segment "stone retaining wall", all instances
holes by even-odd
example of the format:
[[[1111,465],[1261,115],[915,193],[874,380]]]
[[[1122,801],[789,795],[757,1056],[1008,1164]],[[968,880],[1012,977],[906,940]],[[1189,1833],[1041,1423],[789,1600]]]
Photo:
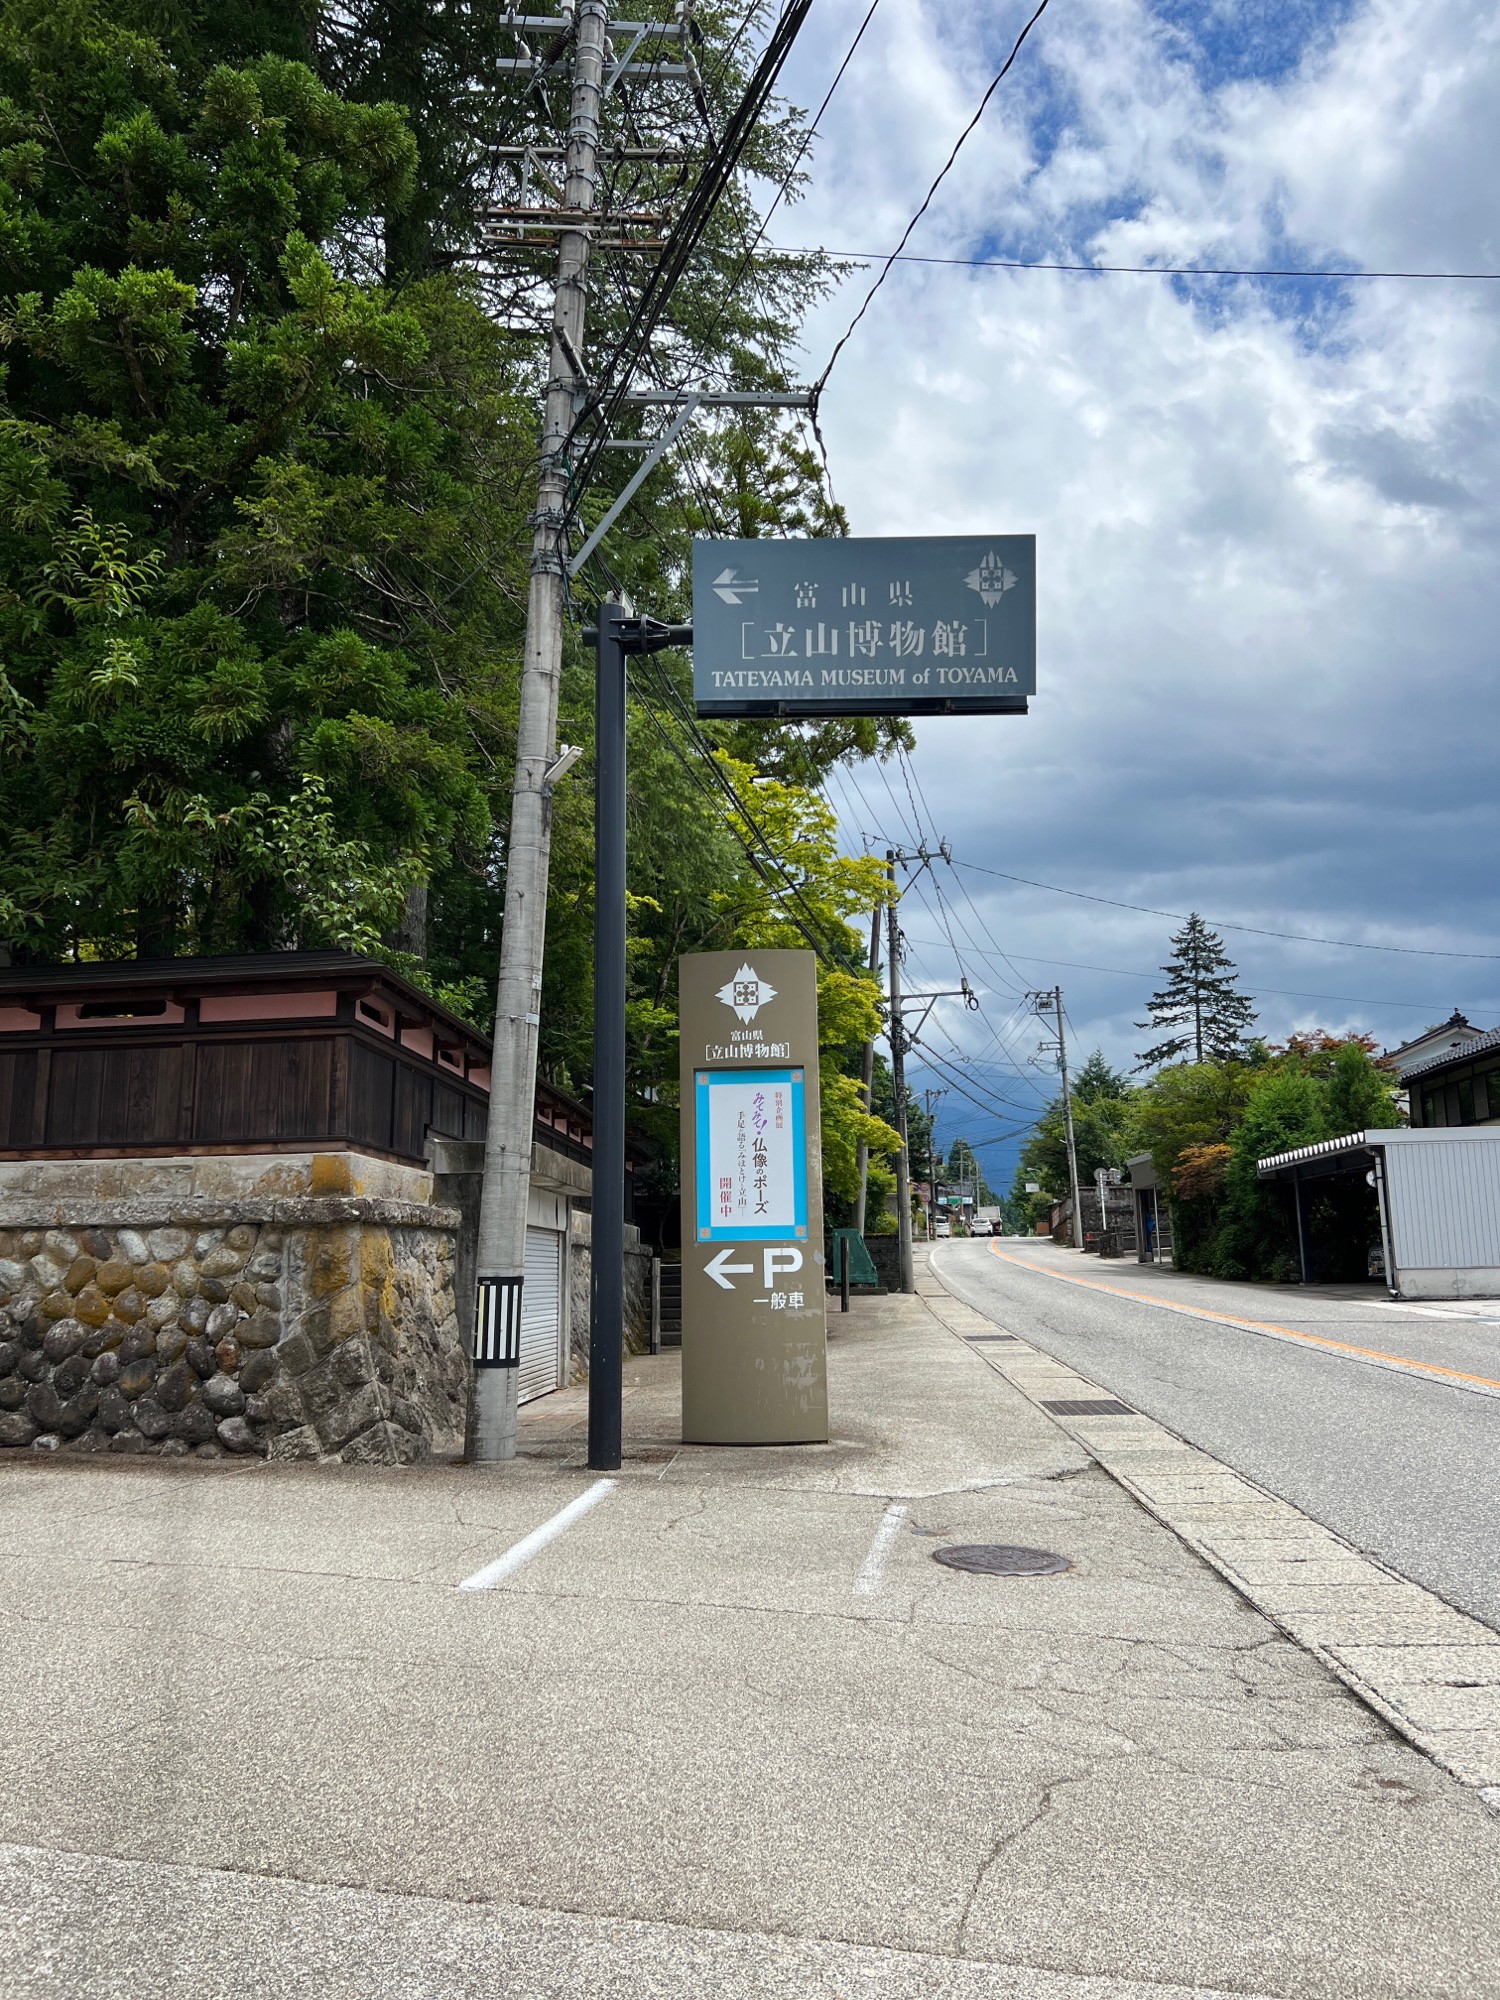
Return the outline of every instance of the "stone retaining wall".
[[[463,1453],[470,1375],[454,1290],[459,1216],[431,1201],[432,1176],[351,1153],[172,1160],[38,1161],[0,1165],[0,1447],[220,1456],[227,1452],[391,1464]]]
[[[574,1209],[570,1219],[570,1238],[567,1265],[569,1291],[568,1314],[568,1382],[577,1384],[588,1379],[591,1306],[591,1213]],[[623,1350],[628,1354],[644,1353],[649,1350],[651,1329],[650,1271],[652,1254],[642,1242],[637,1226],[625,1225]]]

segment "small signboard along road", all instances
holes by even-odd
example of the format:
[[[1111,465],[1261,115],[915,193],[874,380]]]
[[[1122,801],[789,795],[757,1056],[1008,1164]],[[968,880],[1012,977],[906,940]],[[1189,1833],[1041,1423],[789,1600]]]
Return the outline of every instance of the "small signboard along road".
[[[1456,1607],[1500,1628],[1500,1305],[1445,1308],[1390,1301],[1378,1287],[1295,1288],[1216,1282],[1153,1266],[1099,1261],[1042,1241],[944,1243],[933,1250],[934,1267],[949,1290],[999,1325],[1043,1349]]]

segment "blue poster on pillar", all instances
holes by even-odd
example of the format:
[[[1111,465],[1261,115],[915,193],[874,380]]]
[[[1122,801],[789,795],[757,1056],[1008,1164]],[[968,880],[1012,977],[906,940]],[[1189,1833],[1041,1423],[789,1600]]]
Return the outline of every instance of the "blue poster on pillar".
[[[774,1069],[748,1067],[695,1071],[697,1182],[695,1233],[697,1242],[806,1240],[808,1233],[805,1073],[801,1067]]]

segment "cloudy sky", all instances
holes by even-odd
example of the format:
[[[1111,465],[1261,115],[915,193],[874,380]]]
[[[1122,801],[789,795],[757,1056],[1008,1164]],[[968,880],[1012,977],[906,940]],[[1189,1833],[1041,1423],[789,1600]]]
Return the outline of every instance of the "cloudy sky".
[[[1500,426],[1500,283],[1320,282],[1074,275],[900,263],[837,364],[823,407],[835,482],[857,535],[1034,530],[1039,542],[1039,693],[1029,718],[918,722],[915,777],[865,768],[841,801],[851,843],[943,837],[955,856],[904,905],[915,985],[980,987],[982,1015],[942,1006],[933,1042],[992,1111],[947,1096],[939,1136],[990,1139],[1056,1082],[1032,1066],[1038,1027],[1016,1010],[1023,988],[1062,982],[1075,1045],[1129,1066],[1171,921],[987,876],[986,868],[1125,903],[1402,950],[1351,949],[1224,931],[1269,1036],[1312,1025],[1369,1031],[1391,1046],[1460,1006],[1486,1027],[1500,1020],[1500,885],[1495,874],[1500,727],[1495,455]],[[1053,0],[909,246],[929,257],[1386,271],[1500,271],[1500,14],[1478,0],[1340,5],[1334,0]],[[891,249],[1029,13],[1010,0],[883,0],[826,115],[809,195],[773,225],[778,241],[866,252]],[[784,80],[796,102],[818,104],[869,2],[819,0]],[[870,281],[861,273],[809,325],[808,368],[816,376]],[[1007,1184],[1015,1145],[995,1142],[984,1158]]]

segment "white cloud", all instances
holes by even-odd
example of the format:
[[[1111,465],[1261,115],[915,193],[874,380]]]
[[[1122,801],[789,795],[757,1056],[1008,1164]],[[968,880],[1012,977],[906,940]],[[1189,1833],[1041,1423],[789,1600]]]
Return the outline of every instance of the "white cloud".
[[[942,832],[962,858],[1105,895],[1286,930],[1477,952],[1500,949],[1495,873],[1497,713],[1494,447],[1500,423],[1500,286],[1372,283],[1322,290],[898,266],[838,365],[822,409],[837,482],[859,534],[1035,529],[1039,537],[1041,690],[1030,719],[918,724],[918,767]],[[910,248],[932,254],[1499,270],[1500,16],[1468,0],[1441,0],[1419,12],[1384,0],[1349,11],[1283,8],[1276,21],[1304,38],[1296,61],[1233,50],[1236,12],[1207,16],[1211,46],[1137,0],[1072,0],[1047,12]],[[782,240],[876,250],[893,244],[1025,14],[886,0],[827,116],[808,203],[777,221]],[[1500,1019],[1500,966],[1276,944],[1230,933],[1267,1027],[1356,1023],[1391,1041],[1462,1000]],[[1149,972],[1164,954],[1167,922],[968,877],[970,931],[1019,954],[1023,980],[1064,979],[1082,1040],[1128,1057],[1147,985],[1042,963],[1065,959]],[[865,8],[839,0],[800,57],[794,95],[815,103]],[[816,373],[869,280],[851,280],[807,332]],[[886,834],[900,833],[884,787],[867,773],[863,789]],[[951,983],[952,950],[927,950],[935,984]],[[1270,987],[1353,996],[1349,1003],[1272,996]],[[987,1039],[969,1016],[952,1030],[971,1049]]]

